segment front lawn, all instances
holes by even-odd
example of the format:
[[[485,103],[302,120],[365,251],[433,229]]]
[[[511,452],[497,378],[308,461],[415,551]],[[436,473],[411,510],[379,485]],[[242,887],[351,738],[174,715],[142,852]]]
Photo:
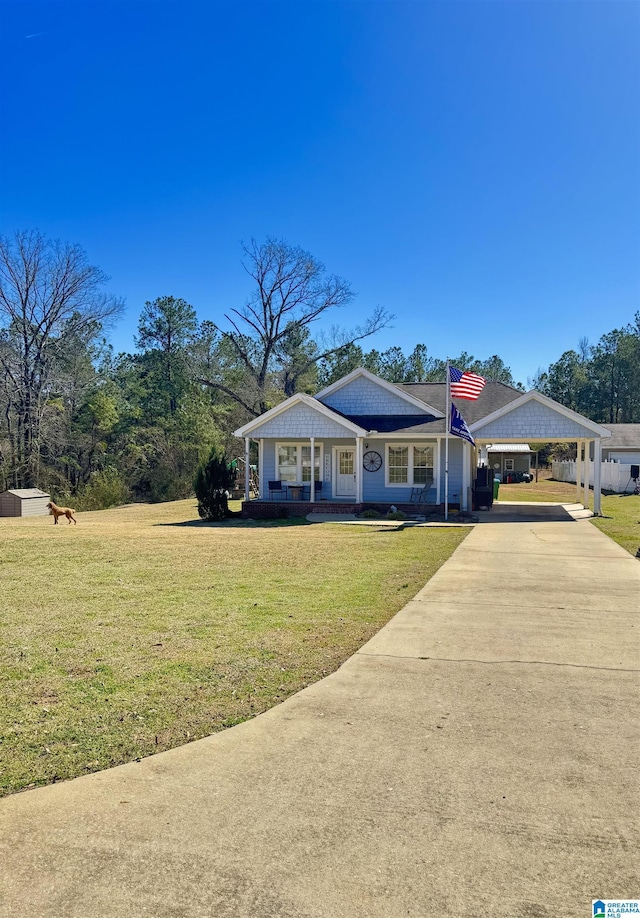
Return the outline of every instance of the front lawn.
[[[337,668],[417,592],[460,543],[469,530],[408,528],[396,531],[323,524],[233,521],[219,525],[200,523],[192,500],[159,505],[134,505],[107,511],[78,514],[78,526],[54,525],[51,518],[1,519],[0,583],[4,603],[0,626],[0,794],[76,776],[174,747],[254,716]]]

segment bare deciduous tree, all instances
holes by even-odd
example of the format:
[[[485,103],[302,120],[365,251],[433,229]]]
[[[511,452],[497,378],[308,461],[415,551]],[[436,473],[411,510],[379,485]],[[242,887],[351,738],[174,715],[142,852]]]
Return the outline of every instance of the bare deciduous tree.
[[[393,317],[383,307],[378,307],[364,324],[348,331],[334,327],[329,333],[312,338],[308,328],[329,310],[348,305],[354,297],[349,285],[343,278],[326,274],[325,266],[309,253],[284,241],[270,238],[260,245],[253,239],[250,245],[244,247],[245,259],[243,266],[256,285],[247,303],[239,309],[232,309],[225,317],[232,328],[221,334],[245,378],[241,390],[228,386],[223,378],[205,378],[200,381],[225,393],[255,417],[268,409],[272,397],[290,396],[297,391],[301,380],[318,362],[387,326]]]
[[[92,328],[98,333],[102,324],[115,318],[122,310],[123,302],[101,290],[108,278],[100,269],[89,264],[85,253],[79,246],[50,240],[38,231],[16,232],[12,239],[0,236],[0,370],[2,385],[8,396],[5,419],[14,486],[32,486],[38,483],[40,452],[40,426],[58,355],[63,351],[67,340]]]

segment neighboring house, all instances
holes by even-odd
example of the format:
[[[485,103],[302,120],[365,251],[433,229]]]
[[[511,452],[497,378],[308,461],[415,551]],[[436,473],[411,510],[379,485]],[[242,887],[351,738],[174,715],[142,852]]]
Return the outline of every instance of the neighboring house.
[[[0,494],[0,517],[22,517],[47,515],[49,511],[46,505],[50,500],[49,494],[36,488],[28,489],[10,489]]]
[[[485,465],[490,468],[505,482],[511,473],[530,473],[532,452],[528,444],[513,443],[513,444],[506,443],[504,444],[489,444],[478,449],[480,465]]]
[[[603,443],[602,454],[603,461],[607,461],[631,464],[640,464],[640,424],[630,424],[608,424],[607,428],[611,433],[611,438]],[[594,459],[593,449],[591,449],[590,458]]]
[[[247,502],[250,482],[246,481],[244,513],[254,517],[274,511],[268,503],[299,501],[319,505],[324,509],[364,509],[366,505],[381,509],[410,507],[411,490],[432,481],[428,500],[439,505],[445,501],[446,387],[444,383],[391,384],[360,367],[313,397],[298,393],[234,432],[245,439],[245,456],[248,462],[250,439],[259,443],[260,501]],[[526,443],[533,441],[573,441],[586,448],[593,441],[599,454],[602,438],[609,436],[608,430],[535,391],[524,393],[501,383],[487,382],[477,401],[454,400],[480,448],[495,443]],[[449,502],[470,510],[472,489],[478,465],[478,451],[460,437],[449,436]],[[595,483],[595,513],[600,511],[599,483]]]

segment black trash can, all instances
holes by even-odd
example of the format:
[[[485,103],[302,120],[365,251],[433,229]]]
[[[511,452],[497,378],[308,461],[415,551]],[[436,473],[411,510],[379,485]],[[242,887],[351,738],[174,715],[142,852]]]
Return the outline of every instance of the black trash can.
[[[493,488],[489,486],[476,487],[474,494],[474,505],[476,510],[491,509],[493,502]]]

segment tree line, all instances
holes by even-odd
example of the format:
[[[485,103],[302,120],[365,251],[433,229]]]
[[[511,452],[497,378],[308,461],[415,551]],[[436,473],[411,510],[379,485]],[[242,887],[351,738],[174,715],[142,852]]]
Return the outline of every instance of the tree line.
[[[107,333],[123,312],[123,300],[103,292],[108,279],[77,245],[54,242],[35,230],[0,239],[0,491],[14,487],[40,487],[89,510],[134,500],[161,501],[191,496],[195,471],[215,447],[232,458],[241,449],[232,430],[299,391],[313,394],[360,365],[391,382],[444,381],[446,361],[430,354],[423,343],[406,355],[398,346],[382,351],[363,347],[368,338],[390,325],[394,317],[386,308],[377,307],[362,325],[316,333],[316,320],[351,303],[354,294],[345,279],[328,274],[323,264],[302,249],[277,239],[243,246],[243,264],[248,276],[248,298],[217,321],[199,319],[193,305],[169,294],[146,302],[140,312],[134,353],[114,354]],[[537,374],[536,384],[550,396],[597,420],[639,420],[637,399],[639,324],[606,335],[596,346],[564,354],[556,364]],[[482,361],[464,352],[451,360],[457,366],[522,389],[498,355]]]
[[[596,344],[591,345],[586,338],[580,339],[577,350],[568,350],[546,370],[540,369],[530,382],[531,386],[564,405],[603,425],[618,423],[640,423],[640,312],[637,312],[632,323],[603,335]]]

